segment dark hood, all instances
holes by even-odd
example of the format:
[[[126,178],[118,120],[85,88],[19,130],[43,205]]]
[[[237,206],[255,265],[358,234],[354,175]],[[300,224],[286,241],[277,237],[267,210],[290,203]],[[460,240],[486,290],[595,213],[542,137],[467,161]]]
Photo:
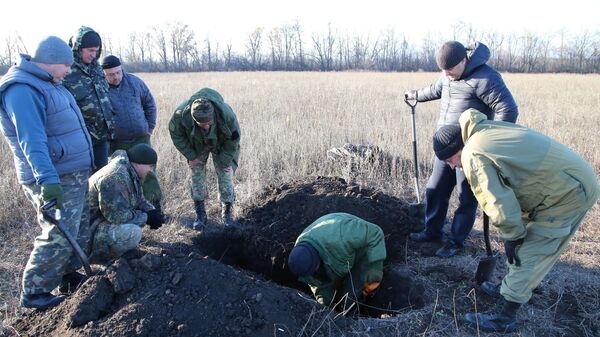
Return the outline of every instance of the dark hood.
[[[81,26],[77,31],[77,33],[69,39],[69,45],[72,49],[75,63],[82,63],[81,50],[81,41],[84,35],[88,33],[92,32],[96,34],[100,37],[100,36],[96,31],[89,27]],[[102,52],[102,44],[101,42],[100,47],[95,59],[91,63],[98,63],[98,60]]]
[[[461,78],[465,78],[469,76],[479,67],[487,63],[491,55],[489,48],[481,42],[475,42],[475,43],[467,47],[467,57],[468,61],[464,71]]]

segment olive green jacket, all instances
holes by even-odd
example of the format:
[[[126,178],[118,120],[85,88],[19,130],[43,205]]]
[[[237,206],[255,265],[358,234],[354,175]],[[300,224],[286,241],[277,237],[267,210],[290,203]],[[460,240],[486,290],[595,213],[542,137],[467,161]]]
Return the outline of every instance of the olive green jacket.
[[[600,193],[600,187],[594,170],[582,157],[565,146],[540,133],[522,126],[505,122],[487,120],[486,116],[472,108],[462,114],[459,121],[465,146],[462,151],[461,162],[465,175],[479,203],[490,218],[491,223],[498,227],[501,237],[506,240],[515,240],[524,237],[528,231],[547,237],[555,238],[568,235],[571,229],[563,220],[586,211],[594,205]]]
[[[238,165],[241,133],[239,124],[235,114],[229,105],[225,103],[222,96],[215,90],[208,88],[202,89],[180,104],[173,114],[169,124],[169,131],[173,142],[175,146],[184,156],[189,162],[195,159],[202,153],[210,152],[214,154],[213,159],[220,167],[226,167],[230,166],[236,169]],[[204,98],[211,101],[215,108],[215,121],[207,136],[201,130],[192,119],[191,108],[193,101],[200,98]]]
[[[322,262],[317,274],[310,277],[303,277],[299,279],[310,286],[318,302],[325,305],[331,304],[336,291],[342,291],[344,280],[352,270],[361,270],[366,274],[375,272],[377,281],[381,281],[383,274],[383,261],[386,257],[386,251],[383,230],[378,226],[348,213],[332,213],[319,218],[303,231],[297,239],[296,245],[303,241],[312,245],[318,252]],[[365,281],[364,275],[358,280],[354,280],[356,290],[360,292]]]

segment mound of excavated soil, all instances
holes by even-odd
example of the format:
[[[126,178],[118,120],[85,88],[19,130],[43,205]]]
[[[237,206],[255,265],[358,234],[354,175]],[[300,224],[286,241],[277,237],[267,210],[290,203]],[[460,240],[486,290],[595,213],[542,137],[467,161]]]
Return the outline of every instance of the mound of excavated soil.
[[[58,307],[41,313],[31,312],[16,321],[14,327],[27,335],[96,336],[101,335],[138,336],[283,336],[317,332],[316,335],[332,336],[331,326],[340,331],[353,322],[345,317],[331,318],[336,313],[314,302],[309,295],[293,288],[308,290],[298,283],[287,270],[285,262],[296,238],[305,227],[322,215],[333,212],[349,212],[377,224],[385,231],[389,260],[396,261],[402,258],[406,234],[419,222],[408,217],[406,206],[400,200],[378,192],[347,184],[343,179],[318,177],[294,182],[266,190],[239,214],[240,226],[233,230],[224,230],[219,226],[210,226],[200,234],[190,231],[195,245],[173,244],[177,249],[163,248],[159,254],[147,253],[143,246],[136,252],[128,254],[99,275],[90,279]],[[389,305],[406,307],[411,305],[408,294],[411,290],[405,281],[399,300]],[[285,287],[268,281],[268,278],[289,287]]]

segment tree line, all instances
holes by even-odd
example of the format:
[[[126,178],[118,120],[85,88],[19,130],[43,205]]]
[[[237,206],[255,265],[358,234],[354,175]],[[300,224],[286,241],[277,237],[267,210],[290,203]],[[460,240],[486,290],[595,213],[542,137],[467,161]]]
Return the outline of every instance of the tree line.
[[[574,73],[600,73],[600,31],[593,32],[586,31],[571,35],[564,29],[541,36],[530,32],[520,34],[477,31],[471,24],[459,22],[450,26],[445,35],[428,33],[421,41],[412,42],[410,37],[389,27],[374,36],[345,33],[330,24],[323,31],[306,33],[298,22],[267,29],[258,27],[247,34],[241,45],[235,46],[208,38],[197,38],[196,32],[187,24],[180,22],[170,22],[154,26],[148,30],[130,33],[124,41],[116,41],[110,36],[103,36],[103,53],[118,55],[129,71],[138,72],[250,71],[376,71],[389,72],[438,71],[435,56],[438,47],[447,40],[457,40],[467,44],[471,41],[481,41],[490,48],[492,56],[488,63],[500,71],[527,73],[561,72]],[[4,51],[0,51],[0,74],[17,61],[20,53],[27,53],[23,39],[15,32],[5,37]]]

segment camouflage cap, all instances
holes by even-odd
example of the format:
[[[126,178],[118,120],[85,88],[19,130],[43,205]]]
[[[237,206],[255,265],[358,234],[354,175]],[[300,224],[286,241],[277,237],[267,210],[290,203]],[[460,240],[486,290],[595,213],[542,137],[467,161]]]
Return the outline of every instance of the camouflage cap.
[[[201,98],[194,101],[191,106],[191,111],[192,117],[196,123],[208,123],[214,121],[214,107],[211,101]]]

